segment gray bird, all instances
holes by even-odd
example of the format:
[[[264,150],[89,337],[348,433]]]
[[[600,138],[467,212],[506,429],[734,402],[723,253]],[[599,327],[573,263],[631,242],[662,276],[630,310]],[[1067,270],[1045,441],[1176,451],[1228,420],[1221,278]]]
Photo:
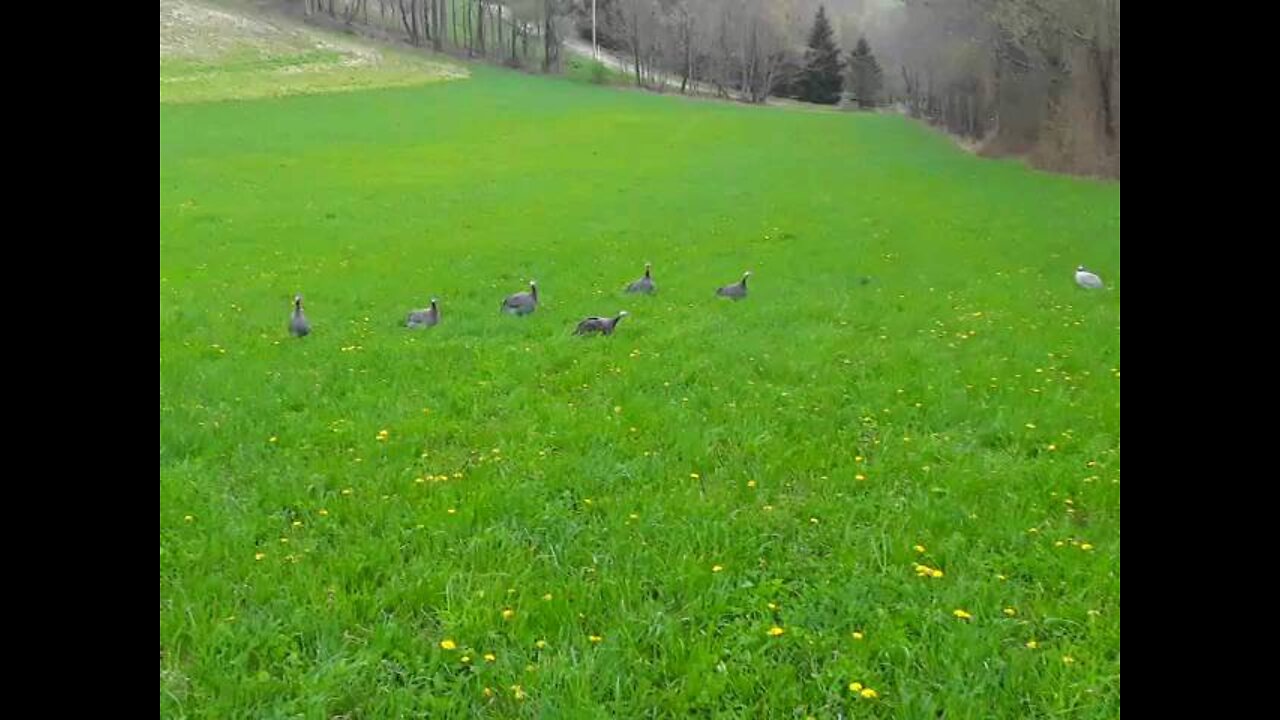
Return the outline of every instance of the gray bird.
[[[597,333],[601,333],[605,335],[611,335],[621,319],[629,314],[627,311],[620,311],[616,317],[610,318],[595,316],[586,318],[579,323],[574,333],[576,335],[587,335]]]
[[[741,300],[747,296],[747,280],[751,274],[750,270],[743,273],[742,279],[737,283],[718,288],[715,295],[722,297],[728,297],[737,300]]]
[[[1080,264],[1075,273],[1075,281],[1081,287],[1087,289],[1100,289],[1104,287],[1102,280],[1099,276],[1086,270],[1084,266]]]
[[[643,277],[629,284],[626,289],[626,293],[638,293],[651,294],[657,289],[651,275],[651,263],[645,263],[645,272]]]
[[[527,315],[535,311],[538,303],[537,287],[535,281],[530,281],[530,291],[518,293],[508,296],[503,302],[501,308],[503,312],[519,316]]]
[[[414,329],[424,327],[429,327],[437,325],[440,319],[440,314],[437,298],[432,297],[429,308],[411,311],[408,315],[406,322],[407,328]]]
[[[309,334],[311,330],[311,326],[304,314],[302,307],[302,295],[296,295],[294,301],[294,309],[289,324],[289,330],[292,335],[300,338]]]

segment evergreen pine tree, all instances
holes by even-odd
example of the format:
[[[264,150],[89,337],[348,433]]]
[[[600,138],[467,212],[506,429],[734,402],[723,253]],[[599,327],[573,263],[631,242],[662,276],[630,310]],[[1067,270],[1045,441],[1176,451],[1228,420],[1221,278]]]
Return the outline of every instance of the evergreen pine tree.
[[[816,14],[805,57],[805,63],[800,79],[801,99],[809,102],[825,104],[834,104],[839,101],[843,80],[839,48],[835,45],[832,29],[825,13],[825,8],[821,5]]]
[[[865,38],[860,37],[855,48],[851,53],[849,63],[851,88],[856,97],[859,106],[863,108],[875,107],[878,103],[883,82],[882,72]]]

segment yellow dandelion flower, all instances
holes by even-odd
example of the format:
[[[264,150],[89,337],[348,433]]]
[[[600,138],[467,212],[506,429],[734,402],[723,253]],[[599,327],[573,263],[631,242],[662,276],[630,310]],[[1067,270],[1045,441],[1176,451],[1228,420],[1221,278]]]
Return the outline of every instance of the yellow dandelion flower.
[[[856,631],[852,633],[853,640],[860,641],[864,640],[864,632]]]
[[[351,495],[353,493],[353,489],[351,488],[344,488],[341,492],[342,495],[347,496]]]
[[[1016,608],[1010,607],[1005,607],[1003,613],[1007,616],[1012,617],[1016,616],[1017,612]]]
[[[972,615],[966,611],[962,609],[957,609],[953,611],[953,615],[958,619],[964,620],[968,620],[972,619]]]
[[[456,643],[450,639],[443,639],[439,644],[442,649],[447,650],[455,650],[457,647]]]
[[[1048,451],[1054,451],[1057,449],[1055,444],[1050,444],[1046,447]]]
[[[860,481],[865,481],[866,479],[865,475],[861,474],[856,474],[855,476],[855,480]]]
[[[550,601],[553,599],[553,595],[551,593],[547,593],[542,596],[543,601]]]
[[[1039,644],[1036,640],[1032,639],[1025,643],[1025,647],[1033,650],[1038,648]]]
[[[1062,662],[1067,665],[1074,664],[1076,660],[1071,656],[1065,654],[1062,658]]]
[[[724,570],[723,566],[719,565],[714,565],[711,569],[713,573],[718,573]]]
[[[772,626],[767,632],[768,635],[775,637],[783,635],[786,631],[782,628],[777,626]]]
[[[262,552],[256,552],[253,558],[257,561],[261,561],[267,557],[266,553]]]
[[[770,601],[767,605],[768,609],[774,611],[778,610],[779,606],[775,603]]]
[[[863,688],[862,684],[858,682],[851,682],[848,687],[850,691],[856,693],[860,692]]]
[[[812,524],[819,524],[819,522],[818,518],[814,517],[810,517],[808,521]]]
[[[750,488],[754,488],[758,485],[756,480],[749,480],[747,483],[747,487]]]
[[[293,528],[299,528],[303,527],[303,522],[301,521],[296,520],[291,523],[291,524]]]
[[[700,477],[699,473],[693,472],[694,473],[690,473],[691,480],[692,479],[700,479]]]
[[[769,512],[773,511],[774,507],[771,505],[765,505],[762,507],[762,511]]]
[[[943,571],[939,569],[931,569],[930,576],[935,579],[941,579],[944,575]]]
[[[1028,528],[1027,532],[1031,534],[1037,534],[1039,533],[1039,529],[1035,527],[1031,527],[1033,528]]]
[[[193,516],[188,514],[184,516],[183,520],[189,523],[194,521],[194,517]]]
[[[504,620],[511,620],[515,615],[515,611],[509,608],[502,611],[502,616]]]
[[[1080,545],[1080,549],[1084,551],[1088,551],[1092,550],[1094,546],[1089,543],[1084,543]]]
[[[589,635],[588,639],[592,643],[599,643],[603,641],[603,637],[598,635]]]
[[[1002,574],[998,574],[997,573],[996,578],[1001,581],[1007,581],[1007,576],[1006,576]]]
[[[484,697],[488,698],[492,698],[494,695],[494,691],[489,687],[484,687],[482,692],[483,692]]]
[[[535,647],[540,650],[547,648],[547,642],[544,640],[539,640],[535,642]]]
[[[640,516],[636,513],[632,513],[628,516],[630,520],[639,520]]]
[[[878,693],[874,689],[868,688],[864,688],[860,693],[861,697],[867,699],[874,699],[878,697]]]
[[[270,443],[276,443],[279,439],[275,436],[271,436],[268,441]]]
[[[464,655],[460,658],[460,662],[464,664],[468,664],[472,661],[471,660],[470,656],[466,655]]]
[[[447,508],[446,513],[452,515],[457,513],[456,508]]]
[[[514,698],[518,701],[523,701],[527,696],[523,688],[519,685],[514,685],[509,688],[512,692]]]
[[[1057,547],[1063,547],[1065,546],[1065,542],[1061,540],[1057,540],[1059,541],[1055,541],[1054,546]]]
[[[496,662],[496,656],[492,653],[485,653],[482,658],[487,662],[491,663]]]
[[[926,548],[922,545],[918,544],[912,548],[918,553],[923,553],[927,552]]]

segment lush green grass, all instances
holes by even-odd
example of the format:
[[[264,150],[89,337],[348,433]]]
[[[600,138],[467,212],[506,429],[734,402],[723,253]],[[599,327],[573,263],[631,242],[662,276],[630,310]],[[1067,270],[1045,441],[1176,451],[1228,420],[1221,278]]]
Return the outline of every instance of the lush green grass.
[[[1120,715],[1119,186],[1051,176],[968,156],[934,133],[898,118],[761,109],[608,90],[480,68],[470,80],[417,88],[160,108],[160,611],[162,717],[695,717],[1110,718]],[[536,277],[545,305],[527,319],[500,316],[498,303]],[[570,336],[583,315],[632,311],[611,339]],[[400,327],[406,311],[440,297],[443,324],[416,334]],[[285,333],[293,293],[304,292],[315,333],[299,342]],[[619,293],[652,260],[660,294],[639,299]],[[1112,289],[1087,294],[1071,282],[1076,263],[1096,267]],[[752,269],[751,297],[735,304],[712,293]],[[852,681],[877,690],[876,700],[854,696]],[[942,578],[919,577],[916,563],[943,570]]]

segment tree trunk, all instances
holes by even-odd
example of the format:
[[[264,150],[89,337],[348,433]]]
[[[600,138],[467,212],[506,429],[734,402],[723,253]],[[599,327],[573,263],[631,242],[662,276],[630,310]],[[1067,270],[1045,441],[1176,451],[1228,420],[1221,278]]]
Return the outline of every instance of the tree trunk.
[[[631,46],[633,54],[634,73],[637,87],[643,87],[640,63],[640,52],[639,15],[638,0],[630,0],[631,10]]]
[[[517,46],[517,28],[516,19],[513,13],[511,20],[510,35],[510,63],[513,67],[518,65]]]
[[[687,31],[686,54],[686,72],[688,77],[693,84],[693,90],[696,95],[697,77],[697,70],[695,66],[695,57],[692,47],[696,30],[695,22],[691,17],[688,22]]]
[[[544,0],[544,26],[543,30],[544,42],[544,52],[543,69],[544,73],[548,73],[556,66],[558,59],[558,44],[555,38],[554,24],[555,14],[554,4],[555,0]]]
[[[471,11],[471,6],[472,0],[465,0],[466,4],[462,23],[463,31],[465,38],[469,57],[473,57],[475,48],[474,35],[472,28],[473,15]]]
[[[398,7],[402,24],[411,43],[417,45],[416,12],[410,13],[410,9],[406,7],[405,0],[398,0]],[[409,15],[412,15],[412,23]]]
[[[1092,49],[1094,60],[1094,70],[1097,74],[1099,97],[1099,104],[1103,117],[1103,128],[1109,145],[1114,139],[1115,135],[1112,105],[1112,83],[1113,51],[1100,49],[1095,41]]]
[[[445,0],[431,0],[432,4],[433,19],[435,27],[435,33],[433,37],[433,49],[438,52],[442,50],[444,36],[445,34]]]

